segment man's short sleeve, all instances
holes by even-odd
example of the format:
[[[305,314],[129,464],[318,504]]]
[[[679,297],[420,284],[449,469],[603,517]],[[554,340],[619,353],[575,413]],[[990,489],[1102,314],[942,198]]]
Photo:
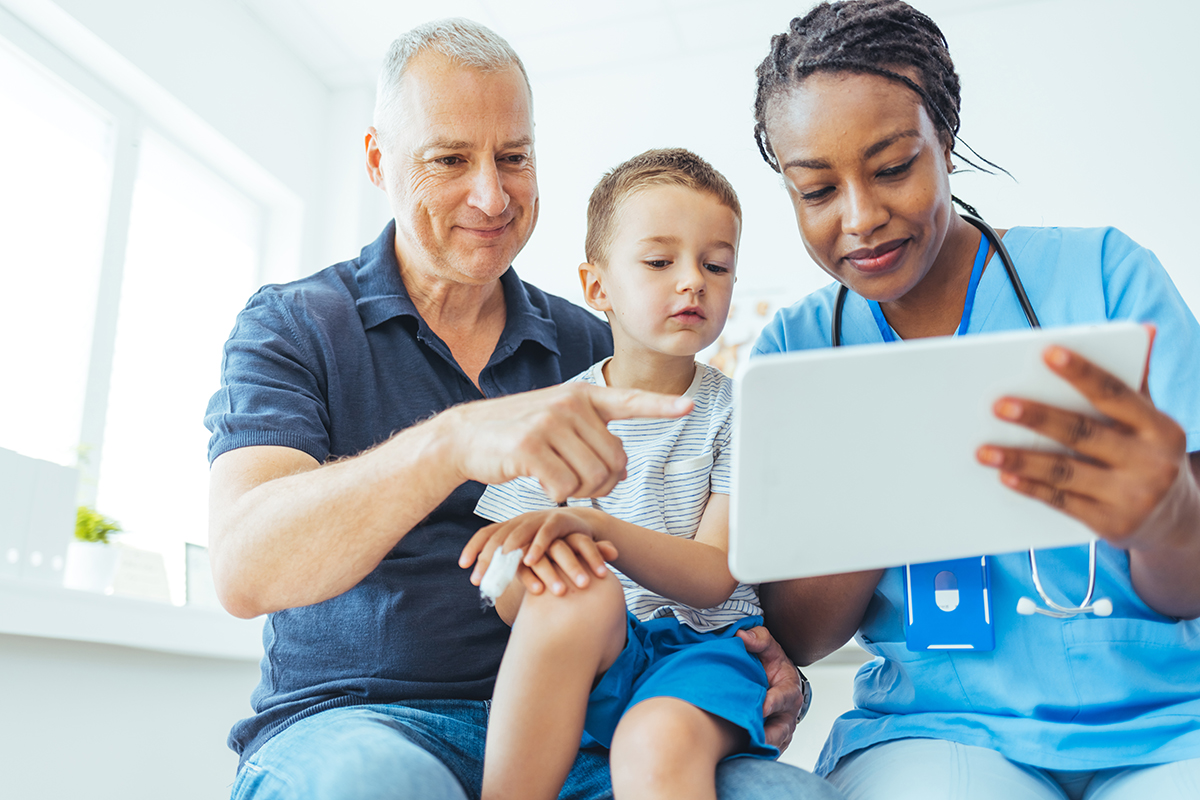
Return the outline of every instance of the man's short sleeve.
[[[303,451],[321,463],[328,457],[330,445],[328,412],[318,359],[310,342],[306,341],[294,316],[280,299],[279,295],[268,287],[255,295],[239,315],[224,351],[221,370],[221,388],[210,398],[204,423],[211,432],[208,455],[210,462],[223,453],[241,447],[263,445],[285,446]]]

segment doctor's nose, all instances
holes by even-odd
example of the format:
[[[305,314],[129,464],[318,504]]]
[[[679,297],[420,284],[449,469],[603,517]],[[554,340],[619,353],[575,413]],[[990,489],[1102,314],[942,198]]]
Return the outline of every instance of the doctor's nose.
[[[848,187],[842,195],[842,228],[844,233],[861,237],[869,236],[873,232],[887,223],[891,216],[886,207],[872,191],[860,188]]]

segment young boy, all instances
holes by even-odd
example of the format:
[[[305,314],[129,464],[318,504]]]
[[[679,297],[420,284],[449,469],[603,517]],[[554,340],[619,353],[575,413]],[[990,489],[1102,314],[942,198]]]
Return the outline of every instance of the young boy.
[[[730,183],[706,162],[686,150],[654,150],[612,169],[598,184],[589,202],[586,258],[579,271],[587,304],[605,313],[613,327],[614,355],[573,380],[689,396],[695,405],[691,415],[675,420],[629,420],[609,424],[627,450],[627,476],[608,496],[556,506],[532,478],[488,488],[475,511],[499,523],[482,529],[464,549],[460,565],[477,564],[470,580],[478,585],[493,552],[523,548],[523,582],[549,590],[531,594],[515,579],[496,606],[513,630],[497,679],[489,724],[483,781],[483,800],[556,798],[580,744],[609,746],[615,797],[715,797],[715,767],[720,760],[736,753],[774,759],[779,752],[765,742],[761,710],[768,682],[758,658],[749,654],[735,632],[762,624],[755,588],[736,584],[726,565],[730,473],[731,381],[715,369],[695,362],[694,355],[717,339],[727,317],[733,288],[741,209]],[[612,561],[615,581],[603,562]]]

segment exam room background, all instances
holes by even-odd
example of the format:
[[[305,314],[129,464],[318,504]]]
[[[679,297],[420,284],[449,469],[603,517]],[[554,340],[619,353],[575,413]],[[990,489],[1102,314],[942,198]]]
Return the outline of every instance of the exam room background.
[[[353,255],[376,235],[389,214],[381,193],[367,182],[362,165],[362,131],[371,119],[374,71],[389,39],[418,21],[448,14],[470,15],[506,35],[525,60],[533,84],[542,207],[537,231],[515,264],[522,277],[576,301],[587,195],[603,170],[648,147],[686,146],[707,157],[730,178],[742,198],[745,218],[739,266],[737,338],[762,319],[745,310],[795,300],[827,281],[805,256],[780,179],[762,163],[752,138],[753,72],[770,38],[809,2],[641,0],[567,4],[545,0],[485,0],[418,3],[353,0],[0,0],[0,7],[69,48],[73,42],[162,89],[285,188],[301,216],[270,272],[277,279],[305,274]],[[1200,311],[1194,193],[1200,177],[1196,151],[1199,91],[1193,32],[1200,28],[1200,4],[1192,0],[1140,3],[1104,0],[916,0],[943,27],[963,80],[963,139],[1016,176],[956,175],[954,189],[996,225],[1116,225],[1158,254],[1194,311]],[[228,724],[245,713],[258,668],[253,663],[193,658],[75,642],[0,635],[0,675],[8,689],[0,707],[0,790],[4,797],[218,798],[226,793],[237,758],[223,747]],[[816,666],[814,717],[802,725],[789,760],[810,766],[831,717],[848,704],[850,667]],[[208,366],[215,384],[219,352]],[[197,426],[206,399],[197,397]]]

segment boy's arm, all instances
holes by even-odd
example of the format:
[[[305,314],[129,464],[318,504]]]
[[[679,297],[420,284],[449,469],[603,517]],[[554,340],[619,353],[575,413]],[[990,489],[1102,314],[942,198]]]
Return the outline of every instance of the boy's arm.
[[[728,495],[714,494],[710,497],[694,541],[633,525],[594,508],[570,507],[531,513],[480,530],[463,551],[460,564],[464,566],[476,563],[471,582],[478,583],[494,550],[499,548],[506,552],[521,547],[525,552],[523,564],[534,566],[548,553],[555,542],[573,534],[583,534],[594,540],[612,542],[619,554],[613,564],[637,583],[672,600],[698,608],[709,608],[727,600],[738,584],[729,573],[726,554],[728,530]]]
[[[612,563],[638,584],[668,599],[697,608],[710,608],[727,600],[738,585],[728,568],[728,531],[729,495],[715,493],[710,496],[695,537],[691,540],[648,529],[605,515],[611,528],[599,537],[613,542],[620,555]]]

